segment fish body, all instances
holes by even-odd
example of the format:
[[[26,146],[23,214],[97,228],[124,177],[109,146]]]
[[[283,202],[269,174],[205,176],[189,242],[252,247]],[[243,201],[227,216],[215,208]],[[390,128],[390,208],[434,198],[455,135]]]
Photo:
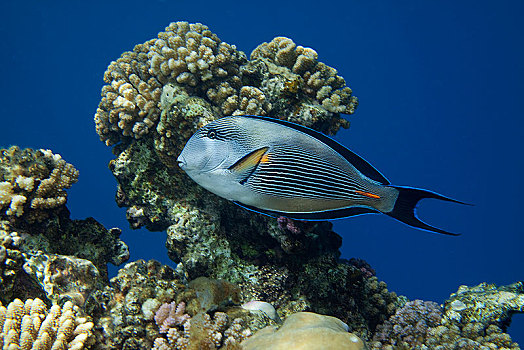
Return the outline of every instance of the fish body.
[[[320,220],[333,219],[369,213],[383,213],[414,227],[440,233],[452,234],[422,222],[415,216],[415,206],[420,199],[432,198],[459,203],[463,203],[430,191],[391,185],[387,179],[369,163],[342,145],[323,134],[303,126],[289,122],[261,116],[231,116],[218,119],[199,129],[188,141],[178,159],[179,166],[197,183],[212,192],[249,209],[275,216],[283,216],[304,220]]]

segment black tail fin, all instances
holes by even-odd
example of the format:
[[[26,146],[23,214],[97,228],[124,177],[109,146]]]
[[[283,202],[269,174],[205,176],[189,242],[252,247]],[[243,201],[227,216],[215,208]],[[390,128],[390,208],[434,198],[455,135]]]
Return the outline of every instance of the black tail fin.
[[[397,186],[390,186],[387,187],[392,187],[398,190],[399,194],[392,211],[390,212],[385,212],[385,214],[411,226],[425,230],[438,233],[457,236],[458,234],[453,233],[428,225],[417,218],[415,211],[417,203],[422,199],[427,198],[431,198],[462,204],[468,205],[467,203],[461,202],[441,195],[437,193],[425,190],[407,187]]]

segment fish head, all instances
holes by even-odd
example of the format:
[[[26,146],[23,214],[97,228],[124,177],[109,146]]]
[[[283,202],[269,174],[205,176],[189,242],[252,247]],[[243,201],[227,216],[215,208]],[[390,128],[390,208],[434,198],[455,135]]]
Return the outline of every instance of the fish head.
[[[231,188],[238,184],[235,175],[228,169],[246,152],[245,145],[240,136],[243,132],[242,128],[236,124],[236,118],[230,117],[224,117],[210,123],[201,128],[189,139],[177,160],[179,166],[198,184],[214,193],[226,198],[232,198],[229,194]]]
[[[179,166],[189,175],[199,173],[207,173],[217,169],[226,161],[230,152],[230,146],[227,140],[217,137],[217,131],[209,124],[200,129],[189,139],[177,160]]]

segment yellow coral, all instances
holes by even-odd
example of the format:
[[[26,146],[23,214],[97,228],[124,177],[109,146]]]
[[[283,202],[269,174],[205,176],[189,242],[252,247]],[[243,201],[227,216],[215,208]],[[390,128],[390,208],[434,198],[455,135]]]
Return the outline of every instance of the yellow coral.
[[[27,350],[32,349],[51,350],[67,349],[82,350],[92,338],[93,323],[82,317],[78,317],[78,309],[69,301],[64,304],[62,308],[57,305],[52,306],[49,312],[42,300],[38,299],[28,299],[25,303],[18,299],[13,300],[6,309],[0,302],[0,342],[4,349],[16,349]]]
[[[240,64],[245,61],[245,55],[233,46],[223,42],[204,25],[198,23],[176,22],[166,27],[164,32],[159,33],[157,38],[135,46],[132,52],[126,52],[117,60],[110,64],[104,76],[105,85],[102,90],[102,98],[95,115],[96,130],[102,140],[108,145],[113,145],[127,138],[139,139],[145,135],[154,132],[162,111],[167,107],[161,100],[163,89],[170,84],[193,89],[203,95],[209,90],[224,82],[235,86],[234,94],[240,86],[239,70]]]
[[[2,155],[0,164],[0,182],[0,209],[5,209],[4,213],[8,216],[21,217],[29,208],[43,211],[58,207],[66,203],[67,197],[65,190],[71,187],[78,179],[78,171],[73,165],[68,163],[58,154],[54,154],[49,150],[42,150],[22,149],[15,146],[0,150]]]
[[[350,88],[346,86],[345,80],[339,75],[335,69],[317,61],[318,55],[313,49],[296,45],[291,39],[284,37],[276,37],[271,42],[262,44],[255,48],[251,54],[251,60],[268,60],[281,67],[285,67],[289,70],[288,75],[299,75],[304,83],[302,87],[303,91],[309,96],[317,100],[319,104],[329,112],[336,113],[352,114],[358,104],[356,97],[352,96],[352,92]]]
[[[273,327],[267,327],[259,331],[249,338],[242,342],[242,350],[249,350],[261,349],[272,350],[283,350],[287,349],[304,350],[314,350],[318,349],[331,350],[337,350],[341,349],[352,350],[361,350],[365,349],[365,344],[359,337],[347,331],[347,325],[335,317],[321,315],[308,312],[300,312],[291,315],[287,318],[281,328],[277,330]]]

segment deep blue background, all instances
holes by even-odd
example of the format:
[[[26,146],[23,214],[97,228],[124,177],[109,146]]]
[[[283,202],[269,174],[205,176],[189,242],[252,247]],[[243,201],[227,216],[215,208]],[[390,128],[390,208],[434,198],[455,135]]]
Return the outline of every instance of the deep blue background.
[[[0,146],[19,145],[23,147],[50,148],[80,169],[80,180],[69,192],[68,206],[75,218],[94,217],[108,227],[124,228],[122,239],[130,245],[132,258],[154,258],[169,264],[164,245],[165,233],[129,230],[124,211],[114,203],[115,181],[107,168],[112,152],[99,141],[94,129],[93,116],[100,98],[103,74],[108,64],[126,50],[153,37],[172,21],[182,20],[204,23],[223,40],[248,53],[259,44],[276,36],[288,36],[300,45],[312,47],[319,53],[319,60],[338,69],[361,101],[349,131],[340,132],[337,139],[372,163],[395,184],[427,188],[476,205],[469,207],[427,200],[420,205],[420,216],[436,226],[463,234],[459,237],[448,237],[415,230],[384,216],[366,216],[335,221],[335,230],[344,237],[343,258],[360,257],[370,262],[391,289],[412,299],[419,298],[441,302],[461,284],[473,285],[484,281],[506,285],[523,278],[522,202],[524,195],[522,180],[524,141],[523,129],[524,93],[524,1],[369,1],[297,2],[271,1],[260,2],[130,1],[23,1],[3,0],[0,4],[1,53],[0,58]],[[515,340],[524,343],[524,317],[517,315],[509,331]]]

